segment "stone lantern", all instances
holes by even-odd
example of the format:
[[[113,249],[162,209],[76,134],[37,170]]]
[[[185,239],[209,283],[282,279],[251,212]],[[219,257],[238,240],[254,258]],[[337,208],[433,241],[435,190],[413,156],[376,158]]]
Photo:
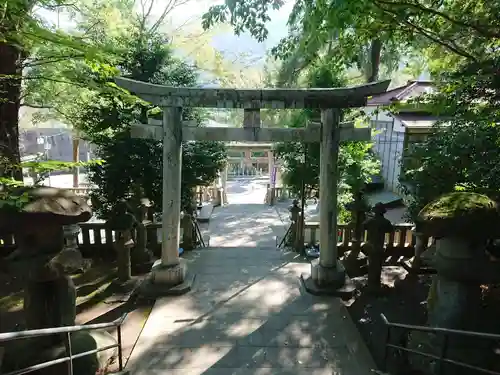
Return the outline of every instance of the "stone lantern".
[[[366,213],[370,210],[371,206],[367,203],[362,191],[358,191],[356,195],[352,202],[349,202],[345,207],[351,214],[352,218],[351,225],[353,229],[352,249],[344,261],[344,265],[348,266],[348,264],[356,265],[358,260],[359,255],[361,248],[361,244],[364,239],[364,229],[363,224],[366,219]]]
[[[150,270],[153,263],[153,255],[152,251],[148,249],[148,228],[152,222],[149,218],[150,216],[150,210],[153,205],[149,199],[145,197],[144,189],[141,187],[135,189],[135,191],[130,201],[130,211],[135,215],[136,221],[136,242],[135,247],[131,252],[130,258],[134,272],[146,272]]]
[[[76,246],[64,246],[64,227],[87,221],[92,217],[91,210],[85,199],[67,190],[44,187],[24,187],[11,192],[11,196],[19,196],[21,204],[16,207],[5,205],[0,209],[0,228],[4,231],[9,231],[15,235],[17,249],[6,258],[8,270],[22,269],[27,285],[25,289],[24,308],[27,329],[36,329],[74,325],[76,313],[76,290],[70,275],[77,272],[83,272],[84,259]],[[58,342],[62,338],[55,336],[41,337],[39,341],[49,344]]]
[[[116,234],[114,246],[117,253],[118,269],[118,277],[121,282],[125,282],[131,279],[131,248],[134,247],[134,242],[132,236],[132,230],[137,225],[137,221],[134,215],[127,210],[128,206],[125,201],[119,201],[115,208],[111,219],[106,222],[109,228],[117,232]]]
[[[496,202],[483,195],[472,193],[452,193],[443,196],[424,207],[419,214],[419,222],[423,233],[436,239],[436,245],[427,251],[434,252],[430,260],[437,273],[434,279],[429,298],[429,324],[437,326],[458,329],[473,329],[474,319],[470,319],[470,309],[475,309],[480,306],[481,292],[480,285],[492,283],[500,281],[500,264],[491,261],[486,252],[486,246],[488,239],[496,237],[500,223],[498,208]]]
[[[419,229],[424,235],[433,237],[436,241],[422,256],[436,271],[427,299],[428,321],[429,326],[468,331],[486,331],[488,327],[480,327],[483,323],[488,324],[488,319],[481,318],[481,302],[482,294],[481,285],[500,283],[500,263],[489,258],[486,247],[490,239],[497,237],[500,220],[497,203],[488,197],[480,194],[459,192],[444,195],[430,203],[421,210],[418,217]],[[486,354],[471,337],[449,336],[448,341],[447,357],[464,362],[464,359],[481,358]],[[410,338],[409,347],[439,355],[439,338],[422,333],[413,332]],[[415,358],[411,361],[414,367],[432,372],[436,370],[437,362]],[[444,374],[468,374],[469,369],[450,368],[446,367]]]
[[[378,203],[372,208],[373,216],[364,221],[362,225],[367,232],[367,243],[366,243],[363,251],[368,254],[368,291],[376,293],[381,290],[381,275],[383,264],[385,257],[385,250],[384,245],[386,233],[389,233],[393,231],[393,227],[390,221],[384,217],[386,210],[382,203]]]

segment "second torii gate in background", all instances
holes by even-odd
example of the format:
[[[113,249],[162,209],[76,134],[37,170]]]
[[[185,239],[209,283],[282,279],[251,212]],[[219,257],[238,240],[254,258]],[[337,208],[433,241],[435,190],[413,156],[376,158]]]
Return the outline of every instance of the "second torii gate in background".
[[[341,124],[340,109],[365,106],[368,97],[385,92],[390,81],[378,82],[354,87],[322,89],[242,89],[188,88],[170,87],[146,83],[123,78],[116,78],[117,84],[145,100],[163,109],[163,121],[157,125],[153,120],[149,125],[140,125],[141,133],[149,131],[150,135],[138,134],[139,137],[150,136],[163,141],[162,259],[154,265],[152,271],[154,283],[164,285],[166,289],[183,283],[186,276],[186,267],[180,260],[178,255],[180,227],[181,162],[182,141],[196,140],[201,141],[280,142],[295,141],[320,143],[320,258],[311,265],[311,277],[315,285],[326,290],[333,290],[343,287],[345,280],[345,272],[337,257],[337,191],[338,171],[337,166],[340,141],[369,141],[371,137],[371,128],[355,128],[353,124]],[[227,108],[244,108],[244,122],[242,128],[197,127],[182,123],[182,107]],[[321,109],[321,126],[310,126],[302,128],[261,128],[260,108],[289,109]]]

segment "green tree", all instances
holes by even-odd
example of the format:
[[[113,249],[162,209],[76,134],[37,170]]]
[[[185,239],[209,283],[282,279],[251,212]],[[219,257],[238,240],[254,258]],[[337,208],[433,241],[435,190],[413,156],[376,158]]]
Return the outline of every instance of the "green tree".
[[[434,127],[427,140],[417,145],[410,155],[412,168],[408,169],[402,177],[405,181],[411,181],[411,186],[403,185],[409,197],[409,214],[412,221],[423,206],[443,194],[456,190],[483,193],[499,201],[500,181],[500,151],[498,146],[500,141],[500,131],[497,123],[500,118],[500,107],[497,100],[500,87],[500,76],[496,68],[500,60],[500,56],[487,61],[467,63],[454,71],[441,76],[438,93],[419,98],[414,105],[425,105],[425,109],[443,118]]]
[[[436,2],[432,0],[402,0],[318,1],[296,0],[288,21],[289,33],[273,51],[279,57],[298,61],[291,66],[306,66],[320,56],[334,50],[334,59],[348,66],[368,66],[365,70],[367,80],[373,80],[377,75],[381,62],[385,60],[391,65],[398,62],[401,56],[415,50],[428,57],[432,69],[459,64],[462,60],[477,61],[491,55],[498,45],[500,34],[500,24],[497,16],[499,7],[498,1],[451,0],[444,2]],[[266,24],[269,20],[269,10],[278,9],[285,3],[281,0],[227,0],[221,5],[213,6],[203,19],[204,28],[209,28],[220,22],[228,22],[233,26],[236,34],[247,31],[261,41],[267,38],[268,32]]]
[[[155,213],[161,212],[162,194],[162,178],[163,174],[162,161],[162,143],[154,140],[138,139],[130,138],[130,134],[124,130],[105,142],[99,143],[97,152],[104,161],[103,165],[94,165],[89,168],[89,180],[99,188],[91,193],[94,211],[100,218],[108,219],[116,204],[122,199],[127,199],[130,195],[134,186],[141,186],[144,190],[144,194],[154,202]],[[207,185],[216,179],[218,171],[224,168],[226,160],[226,151],[223,143],[216,142],[191,142],[183,144],[183,156],[181,190],[182,197],[181,202],[182,209],[190,207],[192,200],[192,190],[195,186]]]
[[[372,144],[363,142],[348,142],[341,144],[338,164],[340,177],[338,183],[338,202],[339,222],[347,223],[350,217],[344,206],[359,196],[355,193],[362,192],[366,184],[371,181],[371,177],[380,171],[380,164],[370,151]],[[276,154],[284,162],[284,182],[292,191],[295,195],[301,197],[302,184],[304,184],[306,197],[310,196],[312,191],[319,191],[320,149],[318,144],[295,143],[281,143],[277,145]]]
[[[0,155],[12,166],[20,166],[18,121],[20,107],[24,96],[22,88],[25,73],[36,67],[68,59],[101,59],[104,51],[100,45],[89,46],[80,35],[70,35],[45,24],[35,15],[35,10],[42,8],[52,10],[72,6],[61,0],[1,0],[0,5],[2,11],[0,15]],[[20,168],[10,168],[1,169],[0,175],[14,176],[19,180],[23,180]],[[54,47],[49,53],[48,45]],[[32,76],[31,79],[37,79],[42,78]]]
[[[347,142],[340,145],[338,168],[340,177],[338,181],[339,193],[338,197],[339,221],[347,222],[349,215],[344,206],[355,198],[359,197],[358,193],[362,191],[366,183],[370,182],[372,176],[379,172],[380,164],[370,152],[371,144],[363,142]],[[306,197],[312,191],[319,191],[320,151],[319,144],[309,144],[298,142],[288,142],[286,143],[278,143],[276,147],[276,154],[284,163],[284,183],[291,188],[294,193],[300,196],[304,184]],[[346,79],[342,72],[336,71],[336,66],[332,66],[326,61],[309,70],[307,79],[311,87],[341,87],[345,85]],[[286,127],[303,127],[309,121],[318,121],[320,114],[317,110],[304,110],[294,113],[283,121]],[[344,117],[349,116],[348,112],[344,110]]]
[[[92,195],[95,209],[99,216],[106,218],[113,209],[117,201],[128,197],[133,186],[141,186],[149,198],[153,200],[157,211],[161,211],[162,175],[162,143],[157,141],[130,138],[130,125],[138,122],[147,123],[147,118],[161,115],[160,110],[116,86],[111,80],[119,73],[126,77],[153,83],[175,86],[196,86],[198,81],[197,69],[175,57],[165,36],[157,31],[151,32],[142,28],[142,24],[137,24],[134,28],[129,29],[129,34],[114,37],[116,56],[116,66],[101,64],[86,65],[77,76],[92,80],[93,86],[86,86],[84,95],[76,96],[73,106],[74,110],[68,118],[76,128],[82,131],[87,139],[97,145],[97,153],[104,161],[103,165],[90,168],[89,178],[98,188]],[[224,145],[218,142],[188,142],[183,145],[182,194],[182,207],[186,208],[192,202],[192,189],[197,185],[206,185],[214,181],[218,171],[224,167],[226,157]],[[183,113],[183,119],[201,121],[203,113],[186,109]]]

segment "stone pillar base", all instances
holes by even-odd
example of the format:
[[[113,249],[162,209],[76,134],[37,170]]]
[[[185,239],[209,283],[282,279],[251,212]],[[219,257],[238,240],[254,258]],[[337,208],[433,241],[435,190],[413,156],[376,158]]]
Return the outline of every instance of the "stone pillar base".
[[[150,276],[143,284],[140,289],[139,293],[142,297],[151,298],[157,298],[163,296],[185,294],[191,290],[196,275],[187,273],[187,268],[183,259],[180,259],[179,265],[167,266],[162,265],[161,260],[157,260],[153,265]]]
[[[356,289],[354,285],[346,274],[344,266],[338,261],[336,268],[325,267],[321,265],[319,259],[316,259],[311,262],[311,274],[309,275],[301,274],[301,280],[304,287],[308,292],[314,295],[326,295],[337,296],[345,298],[351,298],[353,295]]]
[[[155,284],[159,284],[167,286],[175,286],[184,282],[186,275],[187,269],[185,263],[181,262],[179,264],[172,266],[165,266],[161,263],[161,259],[154,262],[151,273],[152,277],[152,282]]]
[[[328,287],[337,288],[341,287],[345,284],[346,274],[345,269],[342,263],[338,262],[336,267],[325,267],[321,265],[319,259],[316,259],[311,262],[311,276],[314,282],[320,287]]]

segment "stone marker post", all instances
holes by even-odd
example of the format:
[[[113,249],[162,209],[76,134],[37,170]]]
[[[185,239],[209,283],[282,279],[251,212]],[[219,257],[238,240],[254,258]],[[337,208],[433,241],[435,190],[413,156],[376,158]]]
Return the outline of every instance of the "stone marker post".
[[[383,263],[385,256],[385,250],[384,245],[386,233],[392,232],[394,228],[390,221],[384,217],[386,210],[382,203],[377,203],[373,209],[374,216],[366,220],[363,224],[364,227],[367,231],[367,243],[364,250],[368,255],[368,288],[370,292],[378,292],[381,288],[381,275]]]
[[[268,192],[269,196],[269,203],[271,206],[275,204],[275,200],[276,180],[276,175],[274,171],[275,164],[274,161],[274,154],[272,150],[268,152],[268,158],[269,182]]]
[[[289,208],[291,223],[290,236],[288,242],[287,240],[287,245],[293,246],[294,248],[299,234],[298,229],[300,212],[300,208],[298,205],[299,201],[295,199],[292,204]]]
[[[366,212],[370,210],[370,208],[364,197],[363,191],[357,192],[353,201],[346,205],[346,209],[351,212],[353,221],[352,223],[353,229],[352,247],[350,253],[344,259],[344,264],[348,269],[351,267],[357,267],[358,258],[361,250],[361,245],[364,240],[364,235],[365,231],[363,225],[366,219]]]
[[[196,233],[194,229],[194,226],[192,212],[185,212],[181,220],[181,224],[183,228],[183,235],[182,242],[184,250],[193,250],[196,246]]]
[[[411,267],[417,274],[420,270],[422,261],[421,256],[427,249],[428,244],[429,240],[429,236],[426,235],[417,229],[418,226],[415,226],[412,230],[413,234],[416,238],[415,243],[414,253],[414,257]]]
[[[151,267],[153,259],[153,254],[148,248],[148,228],[152,221],[148,219],[149,210],[152,206],[151,202],[146,198],[140,196],[138,207],[136,207],[138,218],[137,216],[138,221],[136,229],[136,245],[131,254],[131,259],[134,270],[141,271],[145,269],[149,269]]]
[[[117,252],[118,274],[118,278],[120,282],[125,282],[131,279],[131,249],[134,245],[132,238],[130,229],[125,229],[116,232],[118,237],[115,243],[115,249]]]
[[[128,205],[126,201],[119,201],[116,205],[112,217],[107,222],[108,227],[116,232],[114,247],[117,253],[118,273],[118,277],[120,281],[125,282],[131,279],[131,261],[130,257],[131,249],[134,245],[134,241],[132,239],[132,231],[137,224],[137,220],[133,214],[128,211]]]

